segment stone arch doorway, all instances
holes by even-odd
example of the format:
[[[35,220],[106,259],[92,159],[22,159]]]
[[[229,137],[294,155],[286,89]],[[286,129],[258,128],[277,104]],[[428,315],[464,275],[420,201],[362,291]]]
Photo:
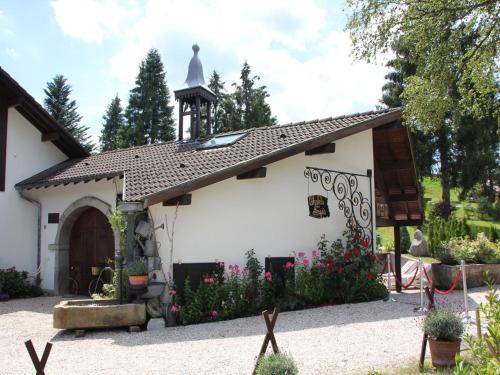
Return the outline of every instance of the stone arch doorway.
[[[112,215],[111,205],[98,198],[92,197],[85,197],[76,201],[69,206],[60,217],[58,228],[54,243],[48,247],[55,252],[54,289],[55,293],[60,294],[67,294],[70,277],[70,246],[73,228],[81,215],[85,213],[88,209],[92,208],[100,212],[107,220]],[[111,245],[111,249],[113,249],[112,258],[114,258],[114,246]],[[87,284],[80,288],[84,290],[89,286]]]
[[[114,241],[111,226],[106,216],[97,209],[93,207],[89,207],[81,213],[75,222],[71,231],[69,251],[69,275],[75,282],[77,289],[77,294],[85,294],[89,293],[90,284],[92,280],[96,280],[95,275],[92,274],[91,269],[95,266],[102,268],[106,266],[106,259],[114,259]],[[102,275],[105,282],[109,282],[109,272]],[[97,292],[101,291],[96,284],[91,288]]]

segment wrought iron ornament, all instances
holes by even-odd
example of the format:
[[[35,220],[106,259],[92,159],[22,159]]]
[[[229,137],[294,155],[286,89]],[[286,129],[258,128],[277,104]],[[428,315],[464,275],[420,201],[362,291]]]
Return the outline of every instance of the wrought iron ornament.
[[[322,188],[326,191],[332,191],[334,196],[338,201],[338,207],[343,213],[346,219],[346,227],[350,228],[353,224],[361,230],[363,239],[368,241],[374,251],[373,232],[373,228],[371,174],[371,170],[368,170],[366,175],[325,169],[310,167],[306,167],[304,171],[304,175],[307,180],[313,183],[320,183]],[[359,185],[358,178],[362,177],[368,179],[370,195],[368,199],[358,189]]]

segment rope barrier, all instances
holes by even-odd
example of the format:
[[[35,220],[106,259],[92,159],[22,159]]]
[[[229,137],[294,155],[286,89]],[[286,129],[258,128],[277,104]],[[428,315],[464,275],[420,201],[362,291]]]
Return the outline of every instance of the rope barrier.
[[[415,272],[410,282],[407,284],[406,285],[402,283],[402,281],[398,279],[392,266],[392,263],[391,266],[391,272],[397,284],[401,286],[403,289],[407,289],[408,288],[412,285],[415,280],[418,273],[418,266],[415,270]]]
[[[452,285],[449,290],[443,291],[436,288],[435,287],[435,292],[438,294],[443,295],[447,295],[449,294],[457,287],[461,277],[462,277],[462,271],[460,270],[457,275]],[[429,283],[429,284],[434,285],[432,280],[428,274],[425,268],[424,269],[424,273],[426,278]]]

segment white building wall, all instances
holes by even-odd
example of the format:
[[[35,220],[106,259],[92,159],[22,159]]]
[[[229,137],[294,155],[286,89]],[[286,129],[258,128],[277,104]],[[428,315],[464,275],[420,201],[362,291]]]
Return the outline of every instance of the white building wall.
[[[25,270],[31,273],[36,271],[37,245],[37,210],[34,205],[22,199],[14,188],[15,184],[67,159],[66,155],[50,142],[41,142],[41,133],[16,110],[12,108],[8,110],[7,135],[6,176],[5,192],[0,192],[0,268],[6,268],[14,266],[19,270]]]
[[[66,186],[62,185],[45,189],[33,189],[26,192],[26,195],[34,198],[41,202],[42,206],[41,267],[42,288],[48,290],[54,290],[55,255],[55,251],[51,245],[55,242],[58,226],[62,224],[48,224],[48,213],[59,213],[61,216],[67,208],[73,203],[81,198],[88,197],[98,198],[106,203],[114,210],[116,206],[116,195],[122,192],[122,180],[110,179],[112,180],[103,179],[99,181],[91,181],[87,183],[70,184]]]
[[[175,227],[173,263],[212,262],[216,260],[223,261],[227,264],[244,264],[245,260],[244,253],[250,249],[254,249],[262,264],[266,256],[287,256],[293,252],[304,251],[308,253],[315,248],[320,237],[324,232],[330,240],[340,238],[345,227],[346,219],[337,206],[338,202],[333,196],[333,192],[328,193],[331,217],[323,219],[317,219],[309,217],[307,198],[309,194],[327,195],[319,184],[308,183],[304,176],[304,170],[307,166],[365,174],[368,168],[373,170],[372,130],[368,130],[336,142],[336,153],[311,156],[306,156],[302,153],[267,166],[267,177],[258,179],[239,180],[232,178],[192,192],[192,203],[188,206],[179,206]],[[163,207],[161,203],[149,207],[156,226],[167,221],[171,229],[175,207]],[[168,271],[170,249],[166,231],[159,229],[156,233],[157,240],[161,243],[159,251],[164,263],[164,272]],[[359,189],[365,197],[369,195],[369,184],[367,178],[359,177]]]

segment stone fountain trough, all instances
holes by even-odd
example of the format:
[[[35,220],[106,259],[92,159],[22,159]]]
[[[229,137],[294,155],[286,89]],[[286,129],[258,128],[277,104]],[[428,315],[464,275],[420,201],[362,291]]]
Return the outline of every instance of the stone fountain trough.
[[[101,328],[128,327],[136,327],[146,323],[146,309],[144,303],[128,303],[120,305],[117,300],[104,300],[80,299],[78,300],[72,300],[62,301],[54,307],[53,314],[53,327],[61,329],[70,329],[79,330]]]

